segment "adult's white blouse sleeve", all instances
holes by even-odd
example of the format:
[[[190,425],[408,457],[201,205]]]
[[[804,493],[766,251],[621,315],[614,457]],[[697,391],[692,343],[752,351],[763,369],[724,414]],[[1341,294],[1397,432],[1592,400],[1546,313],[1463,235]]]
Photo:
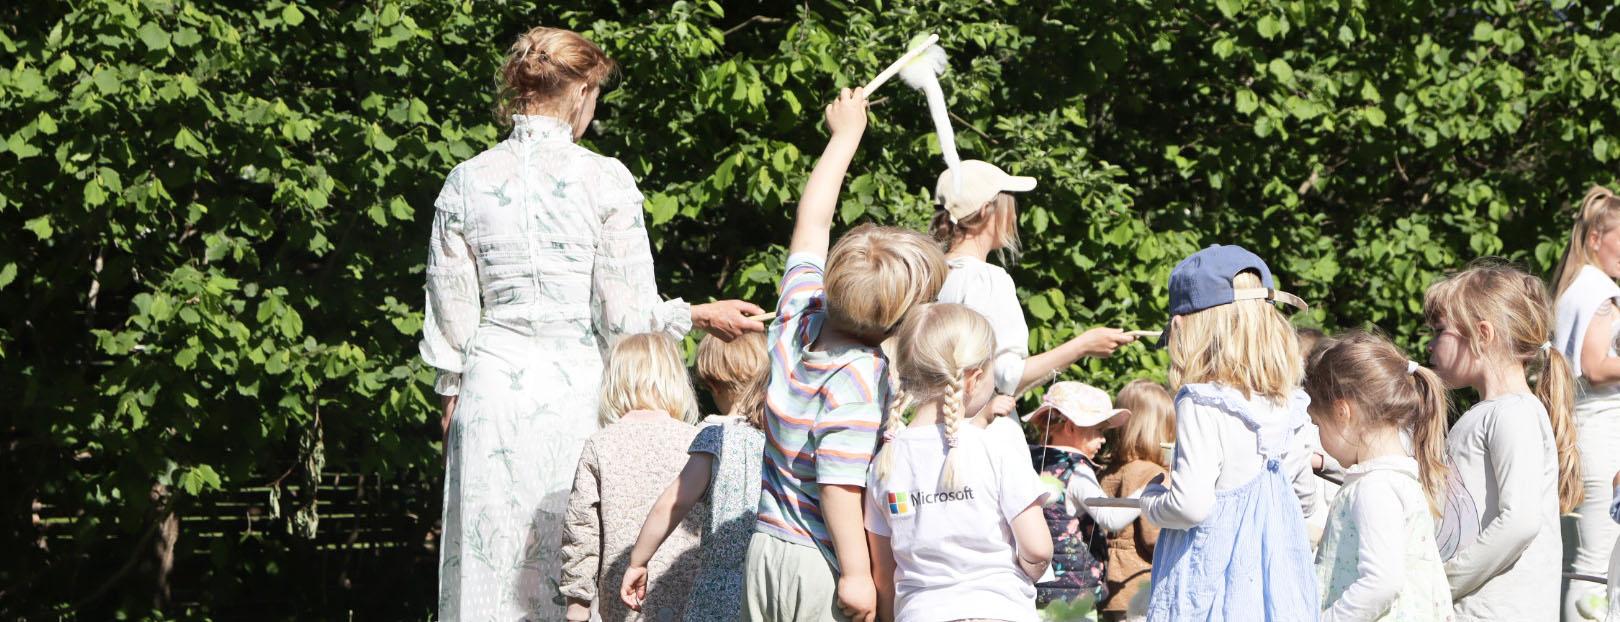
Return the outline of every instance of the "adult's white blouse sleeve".
[[[467,212],[464,197],[467,172],[458,166],[450,173],[436,201],[431,233],[427,268],[425,314],[419,352],[428,365],[439,371],[434,390],[441,395],[459,395],[461,375],[464,370],[468,344],[481,321],[481,300],[476,261],[467,234]]]
[[[1389,609],[1402,588],[1405,571],[1407,536],[1405,520],[1406,511],[1399,496],[1384,477],[1406,477],[1400,474],[1374,473],[1357,485],[1355,498],[1351,499],[1351,518],[1359,533],[1357,579],[1344,589],[1338,599],[1331,603],[1324,603],[1327,608],[1321,618],[1323,622],[1370,622],[1380,619]]]
[[[1485,449],[1494,480],[1498,484],[1497,499],[1499,512],[1488,524],[1483,525],[1475,541],[1458,552],[1444,564],[1454,600],[1468,595],[1515,563],[1532,542],[1541,528],[1540,503],[1544,483],[1541,478],[1542,444],[1534,440],[1542,438],[1538,417],[1546,417],[1545,413],[1511,408],[1504,404],[1491,413],[1485,436]]]
[[[1225,450],[1218,421],[1224,414],[1196,404],[1188,398],[1176,401],[1177,425],[1177,440],[1169,487],[1151,485],[1142,495],[1142,513],[1150,522],[1163,528],[1186,529],[1196,526],[1208,517],[1216,501],[1215,488],[1223,465]]]
[[[617,159],[603,158],[603,165],[596,181],[594,198],[601,223],[593,265],[591,301],[593,322],[598,333],[604,337],[604,345],[610,345],[622,336],[644,332],[663,332],[676,339],[682,338],[692,327],[690,307],[680,299],[662,300],[657,292],[652,253],[644,220],[643,197],[628,170]]]

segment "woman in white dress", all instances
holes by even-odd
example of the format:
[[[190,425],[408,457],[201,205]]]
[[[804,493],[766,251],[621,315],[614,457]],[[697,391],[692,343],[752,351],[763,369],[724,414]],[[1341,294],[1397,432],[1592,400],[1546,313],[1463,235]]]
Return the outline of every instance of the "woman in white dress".
[[[621,335],[659,330],[678,338],[695,325],[726,338],[764,327],[746,316],[763,310],[742,301],[727,301],[695,306],[658,297],[642,199],[628,170],[618,161],[575,145],[592,119],[601,83],[613,72],[613,64],[597,46],[571,31],[538,27],[520,36],[502,68],[503,112],[514,113],[511,137],[453,169],[436,202],[427,275],[427,300],[421,356],[439,372],[435,391],[443,397],[447,455],[439,595],[439,619],[562,620],[566,608],[558,592],[561,528],[575,465],[584,442],[597,428],[598,387],[606,348]]]
[[[1553,343],[1572,363],[1572,371],[1578,379],[1575,417],[1580,455],[1584,500],[1574,511],[1579,514],[1572,571],[1583,574],[1605,576],[1620,529],[1606,514],[1612,499],[1611,478],[1620,467],[1620,453],[1614,450],[1620,443],[1620,354],[1615,344],[1620,332],[1620,287],[1615,280],[1620,274],[1620,198],[1604,187],[1592,187],[1582,202],[1561,267],[1556,277],[1556,321]],[[1603,618],[1603,586],[1582,581],[1569,581],[1564,601],[1564,620],[1595,620]]]

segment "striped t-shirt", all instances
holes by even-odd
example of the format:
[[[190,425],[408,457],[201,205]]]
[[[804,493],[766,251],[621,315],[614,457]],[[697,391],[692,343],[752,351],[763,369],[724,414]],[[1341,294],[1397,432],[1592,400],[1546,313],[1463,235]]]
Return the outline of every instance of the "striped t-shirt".
[[[876,449],[889,392],[885,360],[878,347],[855,347],[816,351],[806,349],[815,341],[826,319],[822,259],[807,255],[791,255],[787,263],[776,317],[769,334],[771,372],[766,403],[764,467],[757,530],[791,543],[818,547],[835,569],[838,565],[827,528],[820,512],[820,484],[865,487],[867,471]]]

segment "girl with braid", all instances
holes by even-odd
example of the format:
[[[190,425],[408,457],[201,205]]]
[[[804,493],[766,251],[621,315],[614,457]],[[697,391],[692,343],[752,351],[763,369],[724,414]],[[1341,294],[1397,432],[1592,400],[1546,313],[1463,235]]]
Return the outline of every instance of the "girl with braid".
[[[1047,570],[1053,546],[1041,510],[1045,494],[1024,469],[1027,462],[1020,449],[993,440],[989,432],[970,421],[988,407],[995,393],[991,369],[996,347],[994,332],[983,316],[958,304],[930,304],[915,309],[900,327],[892,357],[899,390],[883,427],[884,443],[873,464],[866,487],[866,517],[881,619],[914,622],[990,619],[1016,622],[1037,621],[1035,581]],[[902,414],[907,403],[915,405],[908,424]]]

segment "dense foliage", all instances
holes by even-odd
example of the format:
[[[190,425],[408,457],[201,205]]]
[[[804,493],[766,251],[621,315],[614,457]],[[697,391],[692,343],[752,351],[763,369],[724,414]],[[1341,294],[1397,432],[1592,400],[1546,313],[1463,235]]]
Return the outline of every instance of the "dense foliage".
[[[5,394],[0,615],[108,617],[427,616],[435,608],[431,524],[439,512],[437,422],[426,371],[416,357],[427,226],[436,189],[452,165],[501,139],[491,79],[505,45],[527,26],[546,23],[586,31],[624,65],[622,82],[606,97],[589,145],[625,161],[647,192],[664,294],[692,299],[739,295],[769,305],[795,195],[824,139],[818,111],[837,87],[864,82],[918,32],[939,32],[952,61],[944,80],[963,153],[1042,180],[1020,207],[1025,252],[1015,269],[1040,348],[1095,324],[1151,329],[1164,323],[1164,277],[1178,258],[1209,242],[1241,242],[1270,260],[1287,286],[1317,305],[1301,322],[1336,327],[1376,324],[1415,350],[1421,343],[1420,292],[1435,276],[1484,254],[1507,255],[1545,273],[1561,251],[1574,203],[1590,183],[1611,183],[1620,142],[1614,87],[1620,79],[1620,41],[1608,3],[1360,0],[773,2],[215,2],[171,0],[19,0],[0,12],[0,311],[0,388]],[[844,224],[870,220],[921,227],[931,213],[928,190],[942,166],[920,94],[896,84],[881,91],[840,212]],[[334,473],[371,476],[392,512],[413,518],[381,572],[330,568],[352,562],[314,545],[323,527],[310,484]],[[246,494],[270,510],[193,548],[203,530],[169,520]],[[1106,388],[1162,371],[1163,355],[1138,349],[1072,371]]]

